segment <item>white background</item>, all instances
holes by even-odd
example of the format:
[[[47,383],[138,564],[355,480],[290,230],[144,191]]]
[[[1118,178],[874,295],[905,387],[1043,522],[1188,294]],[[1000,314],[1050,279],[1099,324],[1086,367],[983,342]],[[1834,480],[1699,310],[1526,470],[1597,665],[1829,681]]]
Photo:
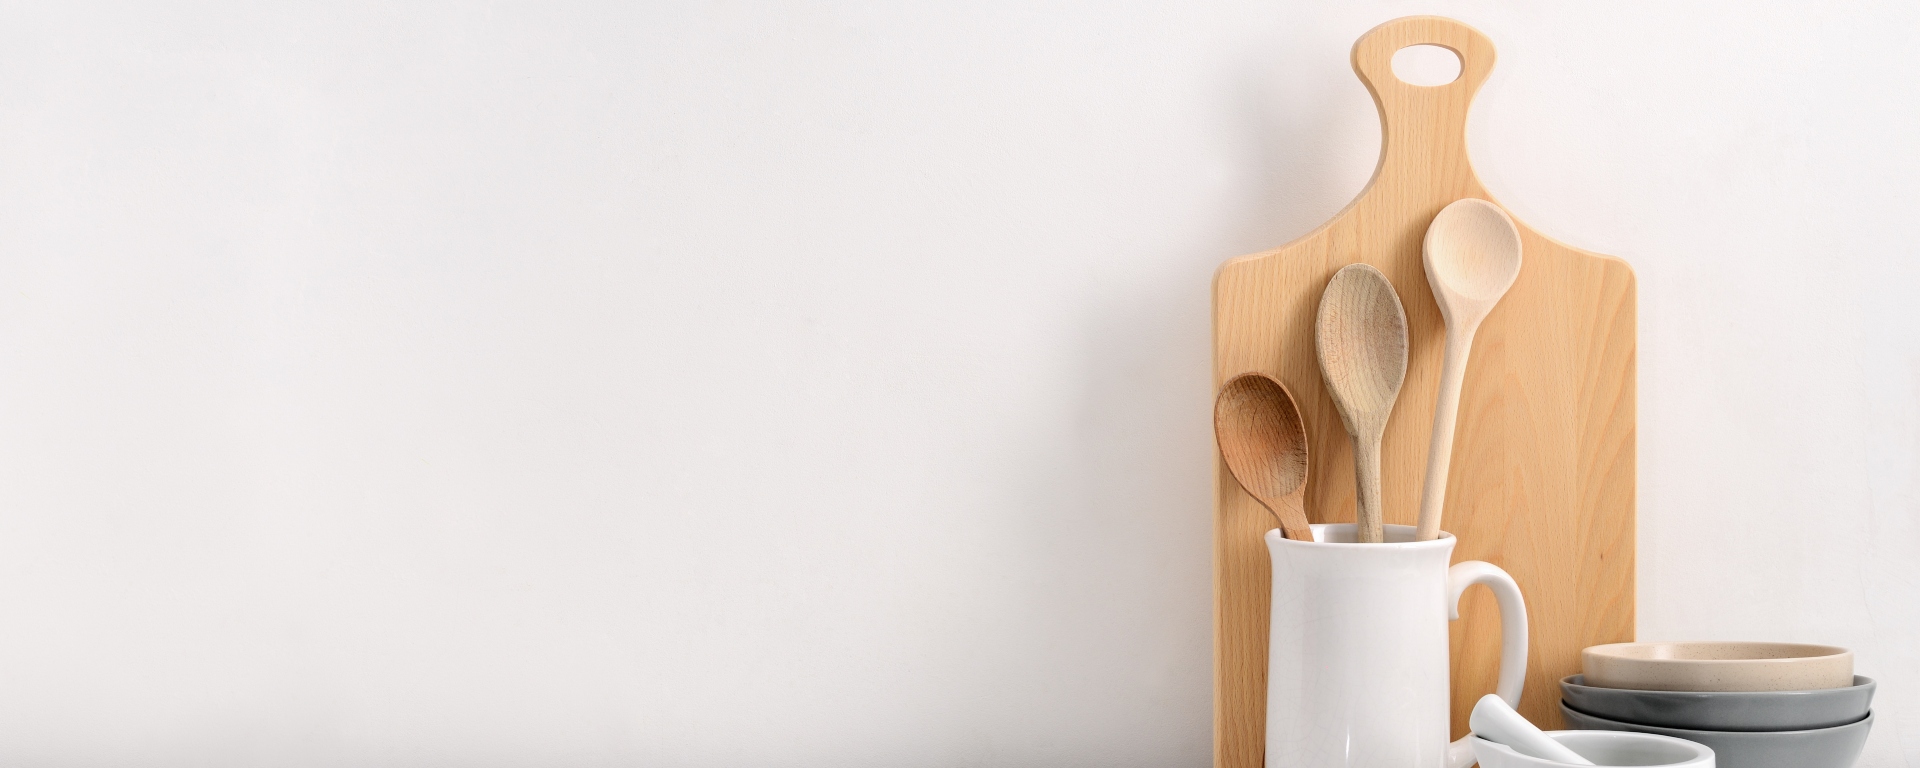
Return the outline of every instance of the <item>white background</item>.
[[[1559,239],[1631,260],[1640,275],[1639,630],[1642,639],[1781,639],[1846,644],[1882,684],[1866,767],[1920,762],[1920,71],[1920,7],[1908,2],[1264,2],[1235,3],[846,3],[17,5],[0,9],[0,764],[43,766],[1201,766],[1210,764],[1209,277],[1223,259],[1289,242],[1332,215],[1362,187],[1376,160],[1378,121],[1347,60],[1350,43],[1378,21],[1423,11],[1456,15],[1492,36],[1501,58],[1473,113],[1472,146],[1481,176],[1518,216]]]

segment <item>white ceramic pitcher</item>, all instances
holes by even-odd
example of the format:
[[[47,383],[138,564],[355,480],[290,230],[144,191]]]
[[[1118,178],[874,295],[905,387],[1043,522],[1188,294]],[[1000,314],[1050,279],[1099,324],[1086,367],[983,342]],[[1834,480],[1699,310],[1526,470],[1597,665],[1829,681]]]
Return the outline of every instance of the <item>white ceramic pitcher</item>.
[[[1455,541],[1447,532],[1431,541],[1415,541],[1413,526],[1385,525],[1386,543],[1355,544],[1354,524],[1313,525],[1315,542],[1287,540],[1278,529],[1267,532],[1273,574],[1265,764],[1271,768],[1464,768],[1474,761],[1465,739],[1449,744],[1449,621],[1458,618],[1458,599],[1473,584],[1487,584],[1497,597],[1503,629],[1497,693],[1512,706],[1520,702],[1527,656],[1527,625],[1523,598],[1514,580],[1499,567],[1477,560],[1448,566]]]

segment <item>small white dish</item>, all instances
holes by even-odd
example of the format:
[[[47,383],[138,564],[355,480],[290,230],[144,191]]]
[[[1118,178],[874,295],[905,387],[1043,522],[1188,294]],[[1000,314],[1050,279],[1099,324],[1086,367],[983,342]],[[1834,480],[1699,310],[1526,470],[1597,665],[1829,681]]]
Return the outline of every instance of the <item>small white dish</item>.
[[[1653,734],[1597,730],[1547,731],[1548,736],[1599,766],[1620,766],[1678,768],[1714,768],[1715,758],[1712,748],[1686,740]],[[1468,742],[1481,768],[1567,768],[1568,764],[1524,755],[1510,747],[1471,735]]]

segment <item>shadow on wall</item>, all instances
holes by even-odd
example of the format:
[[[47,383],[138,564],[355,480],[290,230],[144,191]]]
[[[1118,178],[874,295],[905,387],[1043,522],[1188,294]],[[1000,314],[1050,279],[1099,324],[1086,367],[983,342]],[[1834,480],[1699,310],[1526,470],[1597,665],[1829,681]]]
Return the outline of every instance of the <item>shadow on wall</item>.
[[[1224,229],[1228,254],[1218,260],[1279,248],[1314,231],[1357,198],[1372,175],[1380,154],[1378,115],[1364,86],[1347,66],[1340,66],[1337,77],[1317,65],[1308,81],[1276,72],[1243,79],[1234,105],[1239,116],[1235,124],[1247,132],[1238,138],[1245,164],[1244,189],[1233,198],[1242,204]]]
[[[1329,79],[1270,67],[1248,73],[1227,104],[1226,183],[1201,184],[1231,203],[1210,232],[1168,232],[1171,242],[1138,260],[1157,264],[1138,279],[1102,293],[1085,340],[1078,410],[1064,432],[1041,436],[1043,462],[1008,469],[1019,498],[1031,505],[1026,516],[1022,611],[1037,629],[1005,651],[1026,668],[1020,690],[996,691],[999,723],[987,758],[998,764],[1205,765],[1212,755],[1211,515],[1214,451],[1211,427],[1211,278],[1220,263],[1235,256],[1277,247],[1310,232],[1355,198],[1371,173],[1379,149],[1371,101],[1351,75],[1317,91],[1302,91],[1298,81]],[[1364,116],[1334,109],[1335,86],[1357,94]]]

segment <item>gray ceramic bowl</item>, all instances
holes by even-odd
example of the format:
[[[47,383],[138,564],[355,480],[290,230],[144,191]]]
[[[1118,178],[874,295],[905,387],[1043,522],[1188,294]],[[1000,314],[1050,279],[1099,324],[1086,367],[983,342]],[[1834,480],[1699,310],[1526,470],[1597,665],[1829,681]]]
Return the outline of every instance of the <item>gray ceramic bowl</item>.
[[[1637,725],[1597,717],[1574,710],[1563,703],[1561,708],[1568,728],[1586,730],[1617,730],[1673,736],[1706,745],[1714,750],[1718,768],[1850,768],[1861,753],[1872,723],[1872,714],[1857,722],[1832,728],[1809,730],[1766,732],[1735,732],[1696,730]]]
[[[1613,689],[1585,685],[1583,675],[1572,675],[1561,681],[1562,701],[1576,711],[1628,723],[1700,730],[1752,732],[1821,729],[1854,723],[1868,716],[1876,684],[1869,677],[1855,676],[1851,687],[1803,691],[1743,692],[1678,692]]]

